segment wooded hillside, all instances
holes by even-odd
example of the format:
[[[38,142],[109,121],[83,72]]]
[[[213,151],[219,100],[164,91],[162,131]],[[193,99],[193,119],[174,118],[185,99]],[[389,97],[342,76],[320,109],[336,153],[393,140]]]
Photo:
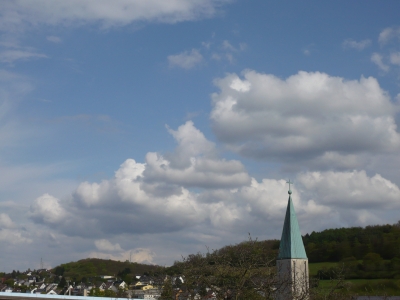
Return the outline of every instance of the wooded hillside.
[[[329,229],[320,232],[313,232],[304,236],[303,239],[308,257],[310,262],[338,262],[347,258],[353,257],[357,260],[361,260],[369,253],[375,253],[385,260],[390,260],[396,257],[400,258],[400,223],[393,225],[382,225],[368,226],[364,228],[360,227]]]
[[[129,278],[137,274],[143,275],[145,273],[151,273],[161,268],[161,267],[153,265],[141,264],[134,262],[124,261],[126,262],[93,258],[89,258],[73,262],[62,264],[53,269],[55,274],[61,276],[68,277],[78,282],[83,278],[90,279],[88,278],[98,277],[102,275],[117,276],[121,278],[125,277],[126,281],[130,281]]]
[[[346,263],[351,278],[397,278],[400,274],[398,270],[400,266],[400,222],[393,225],[378,225],[372,226],[331,229],[304,235],[303,239],[307,254],[310,263],[325,262],[339,262]],[[90,258],[60,265],[54,269],[54,273],[73,279],[97,277],[101,275],[109,275],[129,278],[136,274],[160,272],[160,267],[151,265]],[[256,241],[253,254],[261,256],[266,260],[276,258],[279,250],[279,240]],[[246,246],[246,242],[235,245],[229,245],[215,251],[213,255],[226,255]],[[171,275],[180,273],[183,262],[175,262],[174,265],[161,271]]]

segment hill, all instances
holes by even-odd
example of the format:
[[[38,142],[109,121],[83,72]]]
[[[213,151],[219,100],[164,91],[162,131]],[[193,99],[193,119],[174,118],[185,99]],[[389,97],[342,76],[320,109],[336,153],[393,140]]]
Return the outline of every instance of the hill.
[[[400,258],[400,220],[399,223],[392,225],[378,225],[362,227],[339,228],[335,229],[327,229],[320,232],[314,232],[303,236],[303,240],[307,255],[310,263],[325,262],[340,262],[344,260],[363,260],[365,256],[371,253],[377,254],[382,260],[391,260],[396,258]],[[279,248],[279,240],[267,240],[256,242],[264,248],[264,255],[276,256]],[[224,251],[224,249],[239,248],[241,244],[225,246],[217,251]]]
[[[313,232],[302,237],[310,264],[316,264],[315,268],[324,265],[321,269],[316,269],[315,274],[318,278],[325,279],[329,279],[335,271],[336,266],[346,266],[346,278],[361,279],[394,278],[400,278],[400,223],[392,225],[377,225],[364,227],[358,227],[329,229],[319,232]],[[252,244],[253,249],[250,255],[257,256],[260,261],[270,259],[276,259],[279,247],[279,240],[266,240],[264,241],[258,241]],[[213,255],[221,256],[230,253],[240,254],[247,242],[243,242],[238,244],[226,246],[213,251]],[[167,273],[173,274],[179,273],[183,267],[182,262],[176,262],[173,266],[167,269]],[[235,260],[234,256],[230,256]]]
[[[400,223],[392,225],[382,225],[368,226],[364,228],[360,227],[329,229],[319,232],[313,232],[304,236],[303,239],[307,254],[310,262],[338,262],[351,257],[361,261],[368,253],[375,253],[385,260],[391,260],[395,258],[400,258]]]
[[[400,278],[400,237],[400,222],[393,225],[376,225],[372,226],[330,229],[305,235],[303,240],[310,263],[333,262],[340,262],[346,264],[352,278]],[[131,282],[133,275],[146,273],[165,272],[171,275],[180,273],[182,262],[175,262],[173,266],[165,269],[158,266],[134,263],[91,258],[56,266],[53,271],[56,275],[62,275],[77,281],[83,278],[99,277],[101,275],[117,276]],[[279,240],[256,241],[254,249],[254,255],[259,255],[266,259],[276,257],[279,249]],[[247,242],[243,242],[236,245],[229,245],[213,251],[218,254],[241,252],[239,250]]]
[[[54,268],[53,271],[56,275],[67,277],[76,282],[83,281],[90,278],[99,277],[102,275],[117,276],[127,281],[131,281],[133,276],[137,274],[151,274],[163,267],[132,262],[124,261],[126,262],[93,258],[89,258],[73,262],[62,264]]]

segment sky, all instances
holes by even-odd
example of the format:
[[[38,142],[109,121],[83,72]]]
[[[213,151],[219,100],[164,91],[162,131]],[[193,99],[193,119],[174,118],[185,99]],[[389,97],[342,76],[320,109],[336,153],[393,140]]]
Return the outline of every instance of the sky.
[[[250,235],[261,240],[280,238],[288,196],[287,179],[293,181],[292,195],[302,234],[332,228],[396,223],[400,218],[400,135],[398,130],[400,101],[400,1],[340,1],[197,0],[4,0],[0,2],[0,240],[1,246],[0,271],[36,269],[43,263],[47,268],[89,257],[133,261],[167,266],[187,255],[241,242]]]

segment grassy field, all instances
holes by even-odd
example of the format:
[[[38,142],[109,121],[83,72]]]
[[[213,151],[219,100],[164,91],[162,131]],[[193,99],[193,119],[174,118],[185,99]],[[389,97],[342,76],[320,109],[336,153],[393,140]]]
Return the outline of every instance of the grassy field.
[[[338,291],[356,295],[400,295],[400,279],[350,279],[346,280],[338,285],[338,281],[334,280],[320,280],[318,289],[327,292],[331,290],[335,287],[337,287]],[[319,263],[309,263],[309,271],[311,276],[316,276],[318,271],[322,269],[327,269],[338,266],[336,262],[323,262]]]
[[[354,279],[352,280],[344,280],[343,284],[337,285],[339,283],[337,281],[325,280],[320,280],[318,288],[326,292],[330,291],[333,287],[338,286],[338,291],[356,295],[382,295],[380,296],[388,295],[386,296],[400,295],[400,281],[397,279]]]

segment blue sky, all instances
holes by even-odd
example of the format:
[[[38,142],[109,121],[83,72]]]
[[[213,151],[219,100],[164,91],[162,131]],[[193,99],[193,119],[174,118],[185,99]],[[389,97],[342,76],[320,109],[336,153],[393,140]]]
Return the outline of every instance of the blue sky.
[[[0,239],[4,245],[0,270],[38,268],[41,257],[48,268],[69,261],[90,257],[124,259],[167,265],[187,254],[242,241],[249,232],[260,239],[279,238],[287,199],[286,179],[294,180],[293,195],[302,233],[344,226],[359,226],[397,222],[400,205],[400,155],[400,136],[398,131],[400,91],[400,25],[398,19],[400,4],[396,1],[340,1],[319,3],[312,1],[146,0],[39,0],[5,1],[0,2]]]

